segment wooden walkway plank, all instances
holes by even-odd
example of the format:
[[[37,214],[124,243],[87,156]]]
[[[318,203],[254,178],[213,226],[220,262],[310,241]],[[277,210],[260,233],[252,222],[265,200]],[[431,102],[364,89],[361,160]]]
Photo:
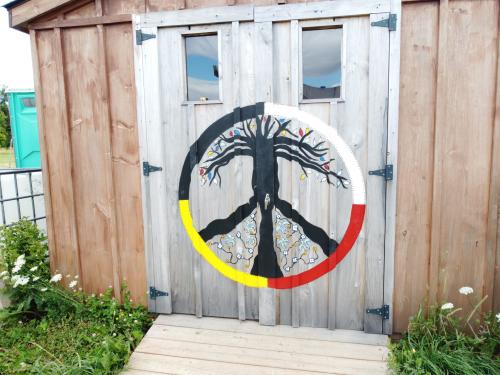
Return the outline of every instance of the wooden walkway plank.
[[[136,350],[137,353],[151,354],[172,356],[181,358],[221,362],[239,365],[259,366],[268,368],[327,373],[358,374],[363,371],[368,371],[373,374],[385,372],[385,363],[381,361],[373,361],[293,353],[286,351],[286,345],[278,351],[265,349],[259,349],[225,346],[226,345],[208,344],[170,340],[162,340],[150,338],[145,338]],[[318,345],[314,346],[319,349]]]
[[[387,337],[382,335],[374,335],[353,331],[331,330],[316,328],[282,326],[264,327],[253,321],[239,321],[235,319],[211,318],[206,317],[201,319],[187,315],[159,316],[154,324],[134,352],[126,369],[123,373],[128,375],[145,374],[180,374],[184,375],[227,374],[291,375],[336,374],[367,374],[374,375],[387,373]]]
[[[262,326],[254,321],[246,321],[242,322],[234,319],[225,319],[206,317],[199,319],[190,315],[174,314],[172,315],[159,315],[155,322],[155,325],[163,325],[215,330],[230,332],[248,333],[275,336],[313,339],[317,340],[341,342],[386,346],[388,343],[388,339],[386,335],[372,334],[367,334],[360,331],[335,329],[337,330],[328,330],[320,328],[301,327],[299,329],[288,326],[281,325],[270,327]]]
[[[223,346],[250,349],[268,350],[300,355],[304,354],[309,355],[340,358],[363,359],[377,361],[384,361],[387,356],[387,348],[380,346],[305,339],[299,338],[272,336],[256,334],[225,332],[221,335],[221,331],[181,327],[164,326],[154,325],[148,333],[147,338],[176,341],[190,342],[194,344],[218,345]]]

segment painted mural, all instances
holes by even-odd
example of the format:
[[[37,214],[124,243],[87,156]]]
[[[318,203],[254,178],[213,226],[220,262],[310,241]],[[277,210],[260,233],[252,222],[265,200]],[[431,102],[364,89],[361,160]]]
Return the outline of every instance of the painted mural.
[[[312,115],[301,111],[297,108],[267,103],[259,103],[255,105],[235,109],[212,124],[191,147],[183,166],[179,186],[179,206],[183,223],[195,249],[213,266],[220,272],[231,279],[251,287],[290,288],[305,284],[332,270],[351,249],[362,227],[365,209],[365,188],[360,168],[352,152],[335,130]],[[349,225],[341,241],[330,237],[324,229],[311,223],[287,201],[280,197],[279,159],[298,164],[299,180],[314,178],[318,184],[324,184],[339,189],[351,189],[352,201]],[[235,159],[241,157],[251,158],[253,166],[251,173],[252,195],[246,203],[238,207],[227,217],[213,220],[203,228],[195,228],[189,206],[189,194],[192,176],[196,175],[201,186],[221,186],[232,181],[222,180],[221,171]],[[330,147],[334,148],[347,173],[337,167],[337,161],[330,156]],[[301,272],[297,269],[301,264],[305,266]]]

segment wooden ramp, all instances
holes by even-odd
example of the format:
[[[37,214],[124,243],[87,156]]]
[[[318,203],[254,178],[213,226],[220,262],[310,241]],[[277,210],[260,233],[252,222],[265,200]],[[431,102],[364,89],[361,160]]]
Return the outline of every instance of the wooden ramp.
[[[127,375],[148,374],[185,374],[202,375],[209,374],[246,375],[257,374],[261,375],[324,374],[386,374],[387,345],[388,336],[368,334],[356,331],[340,330],[330,330],[319,328],[293,328],[289,326],[262,327],[257,322],[218,318],[198,318],[187,315],[160,315],[132,355],[126,370],[122,373]]]

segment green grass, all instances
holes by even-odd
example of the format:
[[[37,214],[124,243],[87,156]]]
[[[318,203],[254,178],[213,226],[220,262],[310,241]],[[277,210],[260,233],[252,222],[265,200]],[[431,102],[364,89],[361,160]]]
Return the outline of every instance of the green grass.
[[[14,152],[13,148],[0,148],[0,168],[15,168],[16,166]]]
[[[391,352],[389,358],[390,367],[396,374],[421,375],[495,375],[500,374],[500,325],[496,316],[492,314],[484,315],[473,324],[470,319],[472,315],[465,321],[454,316],[461,309],[449,310],[434,306],[426,317],[421,309],[410,323],[409,328],[400,341],[391,345]]]
[[[116,374],[124,367],[130,355],[152,323],[152,318],[143,306],[134,305],[125,286],[121,291],[122,304],[115,298],[112,288],[97,296],[84,294],[79,287],[80,277],[76,275],[50,275],[46,237],[33,223],[23,219],[11,227],[0,229],[0,277],[5,283],[12,305],[0,312],[0,375],[30,374]]]

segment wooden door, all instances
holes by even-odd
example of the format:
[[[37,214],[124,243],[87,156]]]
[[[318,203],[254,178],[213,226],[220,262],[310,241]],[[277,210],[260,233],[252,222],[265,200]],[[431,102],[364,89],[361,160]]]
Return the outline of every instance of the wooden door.
[[[383,24],[389,17],[389,8],[370,2],[349,8],[343,0],[307,5],[303,4],[274,7],[230,7],[150,14],[136,18],[137,36],[146,39],[136,46],[136,65],[141,135],[141,159],[162,170],[145,171],[143,182],[149,283],[152,287],[149,306],[152,311],[257,320],[266,325],[280,324],[387,332],[383,318],[366,310],[390,304],[391,287],[384,291],[384,280],[390,280],[392,271],[386,252],[386,180],[367,171],[383,169],[387,161],[390,59],[390,29]],[[360,233],[354,230],[353,244],[346,249],[347,237],[352,237],[358,200],[366,201],[366,210]],[[320,276],[319,268],[331,270]]]

